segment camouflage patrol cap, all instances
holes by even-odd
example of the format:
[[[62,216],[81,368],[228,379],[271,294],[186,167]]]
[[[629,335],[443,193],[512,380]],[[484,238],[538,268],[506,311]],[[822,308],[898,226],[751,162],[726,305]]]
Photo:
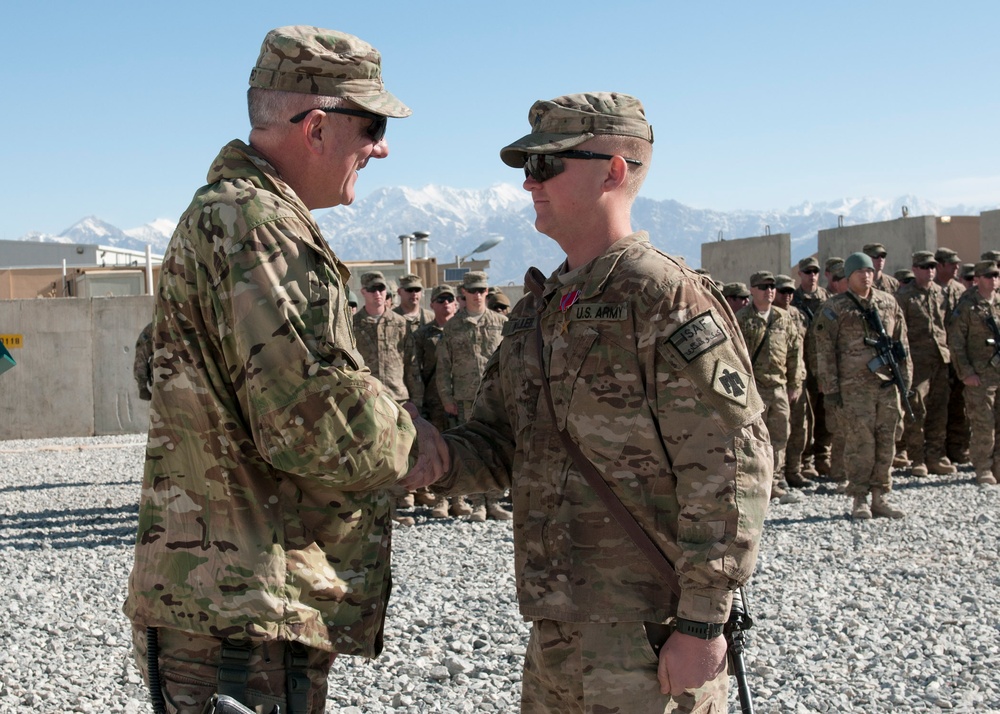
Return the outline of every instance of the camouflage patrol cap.
[[[862,252],[872,258],[883,257],[888,253],[883,244],[878,243],[871,243],[863,246]]]
[[[511,303],[508,297],[503,292],[498,290],[487,298],[487,306],[491,309],[495,309],[499,306],[510,308],[511,307]]]
[[[795,283],[792,277],[782,274],[780,274],[775,276],[774,280],[776,289],[780,292],[790,290],[794,291],[795,287]]]
[[[818,259],[814,256],[810,256],[800,260],[798,263],[798,270],[803,272],[811,268],[819,269],[819,264]]]
[[[776,281],[774,275],[769,271],[760,271],[753,273],[750,279],[750,287],[761,287],[765,285],[775,285]]]
[[[417,288],[423,289],[421,278],[417,275],[413,274],[402,275],[400,279],[399,284],[400,289]]]
[[[526,153],[554,153],[572,148],[598,135],[618,135],[631,136],[653,142],[653,131],[645,117],[643,106],[639,100],[626,94],[610,92],[594,92],[566,95],[550,100],[539,100],[534,103],[529,111],[529,122],[532,128],[530,133],[502,149],[500,153],[501,160],[510,167],[519,168],[524,166]]]
[[[347,302],[349,306],[354,307],[358,307],[358,302],[355,294],[351,290],[347,290]]]
[[[838,257],[830,257],[825,261],[824,268],[825,272],[833,272],[835,268],[839,265],[843,265],[845,259]]]
[[[379,285],[383,287],[387,287],[387,282],[384,277],[383,273],[376,271],[364,273],[360,278],[361,284],[364,289],[369,290],[374,286]]]
[[[960,264],[962,261],[957,252],[947,247],[939,247],[934,254],[934,258],[937,263],[954,264]]]
[[[749,290],[745,284],[740,282],[726,283],[722,288],[722,293],[724,297],[750,298],[750,294]]]
[[[444,294],[456,297],[456,292],[454,287],[448,284],[442,284],[433,288],[431,292],[431,302],[435,301],[440,296]]]
[[[974,263],[964,263],[961,268],[959,274],[962,279],[966,280],[970,280],[974,277],[975,265]]]
[[[841,263],[837,263],[829,270],[830,274],[831,281],[837,281],[845,279],[845,265],[842,261]]]
[[[974,277],[980,277],[1000,275],[1000,269],[995,261],[989,260],[976,262],[974,269]]]
[[[934,254],[929,251],[917,251],[912,254],[912,260],[911,265],[915,267],[925,268],[936,267],[937,263]]]
[[[487,273],[480,271],[470,271],[463,276],[463,287],[467,289],[472,288],[488,288],[488,282]]]
[[[369,44],[350,34],[304,25],[274,28],[265,37],[255,66],[251,72],[249,82],[250,87],[346,98],[365,109],[380,115],[399,118],[408,116],[413,112],[384,88],[381,72],[381,57],[379,52]]]
[[[895,271],[894,276],[900,283],[911,281],[915,279],[914,273],[908,269],[902,269]]]
[[[870,256],[863,252],[854,252],[843,263],[843,272],[844,276],[849,278],[852,273],[861,269],[868,269],[875,270]]]
[[[996,262],[1000,262],[1000,251],[984,251],[980,257],[980,260],[986,261],[989,260]]]

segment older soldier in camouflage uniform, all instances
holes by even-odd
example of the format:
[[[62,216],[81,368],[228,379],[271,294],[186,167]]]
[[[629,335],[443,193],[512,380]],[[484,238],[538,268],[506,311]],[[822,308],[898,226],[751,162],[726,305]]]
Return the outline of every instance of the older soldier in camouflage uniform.
[[[133,375],[137,385],[140,399],[147,401],[151,401],[152,372],[151,363],[153,351],[152,334],[153,326],[152,322],[144,327],[136,341],[135,348],[135,354],[133,362]]]
[[[981,261],[974,266],[976,290],[967,292],[956,307],[948,328],[948,336],[954,367],[966,390],[969,422],[971,427],[970,453],[978,484],[992,485],[997,483],[994,468],[998,458],[996,433],[1000,425],[1000,400],[997,395],[1000,384],[1000,302],[996,293],[1000,285],[1000,269],[994,261]]]
[[[957,472],[945,454],[946,423],[948,398],[948,366],[951,360],[947,342],[942,292],[933,280],[937,265],[932,252],[918,251],[912,255],[912,268],[915,278],[913,283],[901,287],[896,296],[906,320],[909,346],[913,367],[913,392],[910,400],[915,419],[905,425],[903,441],[906,445],[907,454],[912,463],[911,472],[914,476],[926,476],[928,472],[941,475]]]
[[[832,295],[819,284],[820,265],[814,255],[798,261],[799,284],[792,297],[791,304],[806,316],[807,332],[803,347],[804,360],[807,374],[804,387],[813,416],[812,428],[809,440],[804,451],[802,463],[802,473],[804,477],[812,477],[830,474],[830,454],[832,435],[826,419],[825,409],[816,378],[815,349],[811,333],[808,329],[812,325],[820,307]]]
[[[790,404],[789,427],[789,437],[786,449],[784,471],[785,481],[790,485],[801,489],[816,485],[802,474],[804,452],[811,437],[814,421],[813,413],[808,394],[803,387],[798,399]],[[807,374],[805,363],[805,340],[808,330],[808,318],[804,312],[791,304],[796,288],[794,281],[790,276],[780,274],[775,276],[776,292],[773,305],[786,311],[794,324],[803,356],[802,363],[803,376]]]
[[[799,497],[787,493],[787,483],[784,479],[784,459],[789,431],[790,403],[796,402],[800,396],[805,374],[801,353],[801,340],[796,326],[785,310],[773,307],[776,285],[774,275],[766,270],[751,275],[751,303],[736,313],[736,319],[750,352],[754,379],[765,407],[764,416],[774,456],[774,483],[771,496],[795,503]]]
[[[905,514],[890,504],[886,497],[892,486],[890,470],[896,440],[901,434],[901,410],[898,390],[884,386],[891,378],[888,365],[882,364],[873,372],[869,366],[878,353],[866,340],[878,338],[870,319],[866,319],[864,311],[876,311],[887,335],[898,348],[900,376],[907,391],[912,370],[909,355],[905,354],[906,326],[900,308],[893,297],[872,287],[874,272],[870,258],[862,252],[853,253],[845,262],[844,269],[848,290],[825,303],[815,323],[819,382],[827,403],[837,411],[838,426],[843,429],[850,425],[850,438],[844,445],[844,467],[847,478],[847,491],[854,499],[851,515],[859,520],[876,516],[899,518]],[[870,492],[872,497],[871,507],[867,504]]]
[[[745,283],[740,282],[726,283],[722,288],[722,293],[727,303],[734,314],[748,305],[749,305],[751,294]]]
[[[353,202],[357,170],[389,153],[382,135],[387,116],[406,117],[411,111],[382,87],[379,52],[355,36],[297,25],[269,32],[250,78],[250,144],[235,140],[222,149],[175,231],[165,254],[154,315],[154,384],[134,562],[124,610],[133,623],[137,661],[148,682],[147,653],[155,656],[165,711],[200,712],[216,691],[235,696],[247,706],[292,713],[324,711],[330,662],[337,653],[373,657],[381,651],[390,577],[389,487],[402,481],[420,487],[444,467],[443,459],[403,481],[420,430],[422,461],[436,453],[432,426],[407,415],[388,390],[369,373],[356,349],[345,298],[349,271],[332,252],[309,211]]]
[[[436,375],[437,371],[437,348],[443,336],[445,325],[453,318],[457,311],[456,291],[451,285],[444,284],[431,289],[431,307],[435,319],[418,328],[414,335],[414,345],[423,387],[423,401],[420,408],[426,418],[441,432],[449,427],[449,419],[438,392]],[[452,514],[457,516],[470,515],[473,510],[463,501],[457,498],[455,504],[451,504],[447,497],[427,493],[433,501],[425,505],[432,505],[431,517],[436,518],[448,517],[450,509]]]
[[[548,279],[533,268],[525,279],[532,291],[514,306],[501,345],[488,364],[471,421],[447,433],[454,469],[439,486],[457,493],[511,485],[515,512],[515,566],[521,615],[533,622],[522,681],[521,712],[722,712],[726,707],[725,642],[719,633],[729,614],[732,590],[745,582],[753,571],[770,488],[772,458],[746,345],[715,284],[651,246],[646,232],[631,232],[630,208],[650,163],[652,134],[639,101],[622,93],[575,94],[537,103],[530,110],[531,133],[500,152],[505,163],[526,170],[524,188],[532,194],[538,230],[556,240],[568,258]],[[676,568],[681,592],[676,596],[608,512],[561,443],[559,429],[574,441]],[[550,384],[554,419],[541,386]],[[540,364],[536,333],[540,327],[543,360]]]
[[[500,342],[503,326],[508,321],[506,316],[486,308],[486,296],[488,289],[487,273],[480,271],[471,271],[465,274],[460,290],[465,297],[465,305],[445,328],[438,350],[438,389],[446,412],[453,417],[452,423],[461,423],[469,419],[486,364]],[[500,520],[509,520],[512,514],[501,506],[498,493],[472,494],[467,500],[471,508],[470,521],[481,522],[488,517]],[[466,511],[460,498],[452,506],[459,513]]]
[[[970,428],[966,413],[964,393],[964,386],[953,365],[949,365],[948,373],[946,456],[955,463],[967,463],[969,459],[970,437]],[[943,305],[946,328],[955,310],[959,301],[969,288],[955,278],[962,263],[956,251],[945,247],[939,247],[935,254],[938,267],[934,280],[943,291]],[[984,254],[981,260],[995,259]]]
[[[404,317],[407,321],[411,333],[415,332],[418,328],[434,321],[434,314],[432,310],[421,308],[421,299],[424,288],[421,278],[414,274],[408,274],[401,277],[399,287],[400,304],[393,308],[393,312]]]
[[[874,273],[874,277],[872,287],[894,295],[899,288],[899,281],[893,276],[891,276],[884,272],[884,268],[887,256],[887,251],[883,244],[877,243],[863,245],[863,252],[870,257],[873,265]]]

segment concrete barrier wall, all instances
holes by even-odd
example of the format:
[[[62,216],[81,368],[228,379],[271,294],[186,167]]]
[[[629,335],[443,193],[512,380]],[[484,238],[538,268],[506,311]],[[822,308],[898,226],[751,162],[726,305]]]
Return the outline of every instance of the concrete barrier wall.
[[[714,280],[721,283],[740,282],[748,284],[753,273],[764,270],[777,274],[783,273],[788,274],[791,260],[790,234],[786,233],[704,243],[701,247],[701,266],[709,272]]]
[[[888,221],[820,230],[818,234],[818,258],[821,266],[832,256],[846,257],[852,253],[861,251],[865,244],[880,243],[888,250],[884,271],[891,275],[896,270],[911,267],[913,253],[920,250],[928,250],[933,252],[937,249],[936,216],[924,217],[902,218]]]
[[[38,438],[143,433],[148,430],[148,403],[140,400],[132,375],[135,340],[152,316],[153,300],[151,296],[107,298],[63,298],[24,300],[0,300],[0,334],[22,336],[21,347],[9,350],[18,364],[0,377],[0,439]]]
[[[1000,210],[987,211],[980,214],[980,247],[982,253],[991,250],[1000,250]]]

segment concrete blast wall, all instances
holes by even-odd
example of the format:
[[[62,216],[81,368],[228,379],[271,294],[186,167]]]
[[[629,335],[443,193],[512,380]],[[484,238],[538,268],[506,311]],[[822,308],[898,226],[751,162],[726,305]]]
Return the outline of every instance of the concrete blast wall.
[[[934,252],[938,247],[936,230],[937,218],[932,216],[928,217],[902,218],[889,221],[821,230],[818,234],[818,257],[821,267],[829,257],[836,256],[845,258],[854,252],[861,251],[865,244],[882,243],[888,252],[884,269],[890,275],[897,270],[911,267],[913,253],[920,250],[927,250]]]
[[[132,374],[135,340],[152,317],[153,296],[107,298],[64,298],[0,301],[0,334],[21,336],[21,347],[9,349],[17,365],[0,376],[0,439],[41,438],[64,436],[88,436],[146,432],[148,428],[148,403],[140,400]]]
[[[980,239],[981,253],[992,250],[1000,250],[1000,210],[987,211],[980,214]]]
[[[791,260],[790,233],[781,233],[733,240],[724,240],[701,244],[701,266],[710,272],[713,279],[720,283],[741,282],[749,285],[750,277],[753,273],[764,270],[770,271],[775,274],[789,274]]]

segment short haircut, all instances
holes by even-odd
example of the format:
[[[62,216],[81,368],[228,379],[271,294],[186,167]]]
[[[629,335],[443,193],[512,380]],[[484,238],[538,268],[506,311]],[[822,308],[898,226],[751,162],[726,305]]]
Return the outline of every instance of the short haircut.
[[[586,142],[587,147],[600,153],[607,153],[641,161],[642,165],[627,164],[628,171],[625,189],[628,197],[632,201],[637,196],[648,173],[653,148],[651,143],[641,138],[621,135],[602,134]]]
[[[252,87],[247,92],[249,118],[252,129],[267,129],[286,124],[292,116],[306,110],[318,108],[328,109],[340,106],[343,102],[342,98]]]

